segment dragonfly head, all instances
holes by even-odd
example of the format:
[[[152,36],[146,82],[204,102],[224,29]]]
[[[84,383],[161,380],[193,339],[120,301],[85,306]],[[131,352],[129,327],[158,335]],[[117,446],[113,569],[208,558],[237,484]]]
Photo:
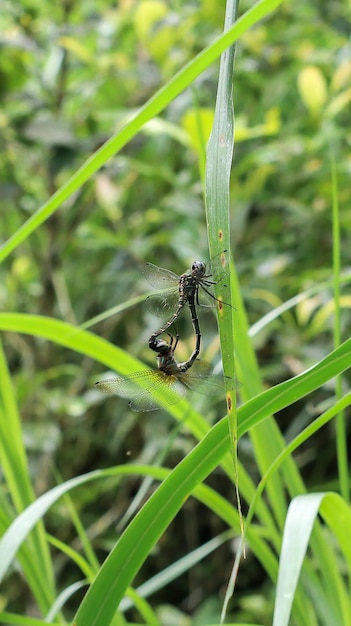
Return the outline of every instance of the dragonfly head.
[[[167,356],[171,354],[172,354],[172,345],[168,343],[167,342],[154,337],[151,337],[149,343],[149,347],[158,354],[162,356]]]
[[[193,273],[197,275],[201,275],[201,276],[205,275],[206,271],[206,265],[204,262],[200,261],[194,261],[191,268],[192,272]]]

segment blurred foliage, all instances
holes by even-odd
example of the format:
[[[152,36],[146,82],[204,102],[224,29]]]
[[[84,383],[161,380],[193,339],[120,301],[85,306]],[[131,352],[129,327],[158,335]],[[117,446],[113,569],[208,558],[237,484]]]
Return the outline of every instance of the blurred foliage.
[[[350,146],[351,56],[349,8],[347,2],[313,0],[308,3],[287,3],[238,42],[235,77],[236,143],[231,186],[233,254],[238,268],[250,321],[254,323],[271,308],[311,286],[331,278],[332,240],[331,217],[331,157],[336,158],[342,237],[342,266],[345,271],[351,264],[350,233],[351,229]],[[6,240],[124,121],[180,68],[222,31],[224,3],[137,0],[43,3],[32,0],[3,0],[0,21],[0,96],[0,162],[1,240]],[[208,258],[201,181],[205,143],[210,132],[218,69],[217,64],[204,74],[118,155],[114,158],[75,196],[9,257],[0,270],[0,310],[43,314],[79,324],[115,305],[146,291],[139,264],[147,260],[181,273],[194,258]],[[90,360],[30,337],[7,334],[5,347],[18,393],[34,483],[39,493],[53,484],[52,465],[66,478],[93,468],[124,462],[127,452],[144,461],[152,460],[163,446],[171,425],[166,417],[156,414],[143,420],[117,420],[125,401],[115,398],[97,403],[88,390],[99,374]],[[331,293],[326,289],[270,325],[255,340],[266,382],[277,382],[320,359],[333,347]],[[142,306],[126,310],[100,324],[93,330],[148,361],[147,339],[155,323]],[[211,519],[201,519],[201,506],[192,504],[190,531],[188,512],[184,511],[183,531],[176,546],[165,535],[157,569],[167,563],[182,544],[190,547],[213,532]],[[114,492],[101,494],[89,486],[76,504],[92,528],[104,511],[115,508]],[[256,586],[263,593],[261,575],[252,564],[250,573],[244,568],[245,588],[252,586],[252,602],[242,601],[242,617],[267,623],[267,602],[255,599]],[[191,583],[200,607],[203,598],[217,595],[216,577],[199,567]],[[311,454],[315,463],[313,477],[319,484],[328,479],[335,460],[327,440],[322,442],[323,465]],[[66,542],[74,532],[63,510],[56,509],[48,528]],[[138,484],[132,478],[118,489],[118,512],[124,512]],[[166,462],[173,466],[192,442],[178,434]],[[205,350],[211,357],[217,350],[215,322],[205,320]],[[186,589],[174,587],[174,604],[193,612],[196,608]],[[115,535],[113,515],[107,519],[102,555]],[[350,334],[349,300],[345,298],[341,329],[345,337]],[[190,331],[180,347],[180,357],[188,355],[192,345]],[[231,565],[225,548],[216,557]],[[305,421],[310,417],[305,410],[294,419]],[[58,578],[63,581],[67,573],[62,562]],[[9,595],[20,602],[14,587]]]

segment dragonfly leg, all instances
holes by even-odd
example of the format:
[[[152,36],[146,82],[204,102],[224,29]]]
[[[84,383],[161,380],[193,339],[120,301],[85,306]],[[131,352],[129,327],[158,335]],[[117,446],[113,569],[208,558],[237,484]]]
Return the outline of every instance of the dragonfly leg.
[[[178,330],[175,336],[175,337],[169,333],[166,334],[170,337],[170,349],[171,347],[173,354],[177,346],[179,339],[179,335]]]
[[[223,301],[217,298],[208,290],[206,288],[202,283],[201,285],[202,289],[214,300],[221,304],[223,304],[230,307],[230,308],[234,308],[231,304]],[[215,282],[214,284],[216,284]]]

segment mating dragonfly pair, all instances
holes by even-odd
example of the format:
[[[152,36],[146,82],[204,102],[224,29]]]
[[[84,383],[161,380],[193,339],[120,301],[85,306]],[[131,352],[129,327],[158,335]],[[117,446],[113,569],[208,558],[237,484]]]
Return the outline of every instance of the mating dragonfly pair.
[[[224,303],[217,299],[210,289],[216,284],[211,273],[207,273],[206,264],[201,261],[194,261],[191,268],[179,276],[170,271],[147,262],[142,272],[151,285],[158,289],[167,289],[161,293],[147,297],[146,303],[150,312],[162,317],[170,316],[168,321],[158,330],[152,334],[149,340],[149,346],[156,354],[157,369],[138,372],[126,378],[121,376],[96,383],[96,387],[103,393],[115,393],[123,397],[132,398],[129,403],[131,409],[137,411],[151,411],[159,408],[158,398],[162,400],[162,406],[171,406],[179,401],[187,388],[206,395],[216,394],[224,389],[223,376],[210,374],[211,366],[197,359],[200,352],[201,336],[197,307],[201,305],[199,299],[199,289],[220,306]],[[174,355],[179,339],[178,331],[174,338],[170,332],[170,328],[175,325],[182,311],[188,305],[195,336],[195,347],[189,358],[183,362],[177,362]],[[163,392],[167,387],[173,392],[165,396]],[[159,338],[164,334],[169,337],[169,342]]]

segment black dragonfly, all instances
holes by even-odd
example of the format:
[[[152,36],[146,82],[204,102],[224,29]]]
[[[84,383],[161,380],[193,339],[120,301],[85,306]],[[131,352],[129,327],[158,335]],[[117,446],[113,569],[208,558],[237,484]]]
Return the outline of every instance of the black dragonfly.
[[[216,298],[210,290],[218,281],[212,280],[212,273],[207,273],[206,264],[202,261],[194,261],[190,269],[179,276],[168,270],[146,262],[143,270],[144,276],[153,287],[159,289],[167,289],[161,293],[149,296],[146,301],[146,305],[150,312],[160,317],[171,315],[166,323],[151,335],[148,346],[157,353],[157,338],[168,330],[177,320],[183,308],[188,304],[196,339],[194,351],[188,360],[190,368],[200,353],[201,335],[196,306],[200,306],[199,293],[200,288],[211,299],[220,305],[227,304]]]

